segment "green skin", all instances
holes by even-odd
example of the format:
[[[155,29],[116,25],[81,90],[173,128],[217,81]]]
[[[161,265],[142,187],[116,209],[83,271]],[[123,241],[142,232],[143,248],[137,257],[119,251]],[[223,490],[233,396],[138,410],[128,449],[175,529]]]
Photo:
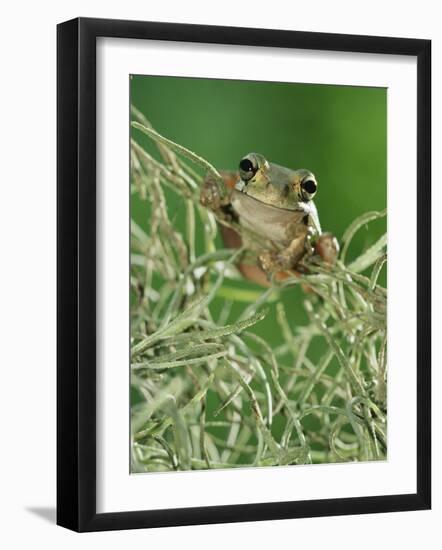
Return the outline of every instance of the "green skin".
[[[312,199],[316,192],[317,183],[313,174],[306,169],[293,170],[268,162],[262,155],[251,153],[240,160],[239,177],[234,188],[229,190],[228,196],[221,201],[214,185],[210,178],[206,179],[201,195],[201,203],[220,214],[228,205],[232,208],[241,225],[268,241],[268,250],[256,250],[260,266],[268,274],[281,271],[294,269],[303,257],[314,253],[313,243],[324,237],[323,242],[335,260],[337,253],[337,241],[328,234],[322,234],[318,214]],[[255,248],[252,243],[246,242],[249,248]]]

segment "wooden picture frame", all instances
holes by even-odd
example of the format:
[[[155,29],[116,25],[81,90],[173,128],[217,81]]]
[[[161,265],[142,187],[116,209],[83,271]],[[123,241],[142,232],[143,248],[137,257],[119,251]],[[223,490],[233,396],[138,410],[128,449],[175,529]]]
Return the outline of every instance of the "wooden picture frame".
[[[78,531],[91,531],[324,516],[429,509],[431,501],[431,391],[430,373],[431,351],[431,233],[431,197],[430,154],[431,120],[430,93],[431,43],[427,40],[209,26],[80,18],[60,24],[58,28],[57,133],[58,223],[57,312],[58,316],[57,449],[57,524]],[[417,60],[417,210],[417,355],[416,359],[417,441],[417,493],[366,497],[183,508],[107,513],[96,513],[97,458],[96,453],[96,331],[97,323],[96,238],[96,111],[96,41],[98,37],[254,46],[362,53],[393,54],[401,56],[414,56]]]

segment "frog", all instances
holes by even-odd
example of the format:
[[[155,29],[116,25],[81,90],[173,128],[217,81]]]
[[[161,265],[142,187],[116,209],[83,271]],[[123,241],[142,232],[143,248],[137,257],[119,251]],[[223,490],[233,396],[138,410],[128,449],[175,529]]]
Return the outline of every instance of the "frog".
[[[338,241],[332,234],[322,232],[318,211],[313,200],[317,192],[318,184],[316,177],[309,169],[293,169],[270,162],[260,153],[249,153],[240,159],[238,171],[222,171],[221,175],[225,185],[225,193],[221,193],[215,178],[210,174],[206,176],[201,190],[200,201],[202,205],[212,210],[220,221],[233,221],[246,230],[240,238],[231,228],[220,225],[223,238],[227,245],[237,247],[242,245],[255,252],[258,267],[268,281],[275,273],[280,279],[300,269],[301,263],[305,258],[316,254],[327,264],[335,264],[339,251]],[[262,283],[262,276],[255,273],[252,278]],[[258,237],[259,244],[252,238],[248,238],[248,234]]]

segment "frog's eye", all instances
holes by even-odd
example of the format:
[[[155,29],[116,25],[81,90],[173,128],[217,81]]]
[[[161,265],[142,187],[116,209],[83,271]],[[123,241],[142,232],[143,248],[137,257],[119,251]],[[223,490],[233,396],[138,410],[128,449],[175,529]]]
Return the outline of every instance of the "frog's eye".
[[[302,196],[304,200],[308,200],[307,201],[312,199],[316,193],[317,189],[317,183],[313,178],[309,176],[309,177],[305,178],[301,183]]]
[[[256,173],[258,169],[258,164],[254,158],[246,157],[241,160],[239,164],[239,168],[240,176],[243,181],[247,181],[251,179]]]

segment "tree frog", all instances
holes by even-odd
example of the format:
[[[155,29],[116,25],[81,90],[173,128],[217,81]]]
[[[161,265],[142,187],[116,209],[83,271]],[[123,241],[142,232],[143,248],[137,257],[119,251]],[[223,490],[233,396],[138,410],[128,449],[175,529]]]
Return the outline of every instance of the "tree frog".
[[[268,278],[273,273],[284,279],[282,274],[295,270],[302,259],[307,255],[319,254],[326,263],[335,263],[339,250],[338,242],[331,234],[322,232],[316,207],[312,199],[316,194],[318,183],[313,173],[305,169],[294,170],[269,162],[263,155],[256,153],[249,153],[240,160],[238,172],[221,172],[227,191],[226,197],[221,197],[216,183],[210,175],[206,177],[202,188],[200,200],[203,205],[213,210],[220,219],[235,221],[248,230],[240,237],[233,229],[220,225],[225,245],[234,247],[243,244],[256,253],[261,274],[249,269],[245,277],[263,283],[263,273]],[[257,236],[261,244],[257,245],[256,240],[247,236],[248,232]]]

